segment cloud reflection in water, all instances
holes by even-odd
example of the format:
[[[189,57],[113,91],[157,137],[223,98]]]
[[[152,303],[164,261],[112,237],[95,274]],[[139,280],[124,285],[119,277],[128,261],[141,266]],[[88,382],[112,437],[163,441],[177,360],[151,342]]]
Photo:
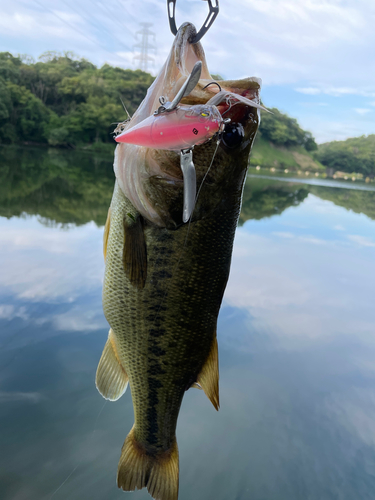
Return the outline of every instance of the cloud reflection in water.
[[[300,205],[287,208],[281,215],[245,222],[236,235],[231,274],[219,319],[221,410],[216,414],[201,391],[189,390],[185,397],[178,425],[181,471],[180,499],[253,500],[335,500],[372,499],[375,486],[373,471],[375,452],[375,358],[373,298],[375,278],[374,220],[309,194]],[[101,229],[91,223],[67,230],[42,226],[35,217],[24,219],[0,219],[0,231],[6,235],[0,248],[2,262],[0,319],[1,449],[5,451],[0,459],[1,481],[0,496],[6,500],[50,498],[54,491],[53,500],[98,500],[130,496],[117,491],[114,475],[122,442],[134,421],[129,392],[118,402],[104,404],[94,386],[94,374],[108,330],[101,308],[101,289],[103,269]],[[135,500],[149,499],[145,491],[131,494]]]

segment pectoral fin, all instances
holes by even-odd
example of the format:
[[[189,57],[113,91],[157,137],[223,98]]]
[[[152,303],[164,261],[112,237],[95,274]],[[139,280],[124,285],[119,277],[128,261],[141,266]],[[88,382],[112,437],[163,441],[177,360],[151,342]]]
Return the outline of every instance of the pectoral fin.
[[[110,328],[107,342],[106,343],[101,357],[98,366],[96,374],[96,386],[101,395],[106,399],[114,401],[120,398],[126,390],[128,383],[128,377],[119,359],[115,343],[114,334]]]
[[[124,218],[123,224],[124,228],[124,237],[123,260],[124,270],[131,283],[135,286],[141,289],[144,287],[147,275],[147,250],[144,233],[142,217],[138,214],[127,213]]]
[[[104,229],[103,242],[103,248],[104,258],[106,261],[107,248],[109,233],[110,228],[110,224],[111,208],[109,207],[106,221]]]
[[[193,387],[201,388],[209,399],[217,411],[219,408],[219,382],[218,359],[218,347],[216,333],[213,341],[209,355],[201,371],[198,376],[195,384],[193,384]]]

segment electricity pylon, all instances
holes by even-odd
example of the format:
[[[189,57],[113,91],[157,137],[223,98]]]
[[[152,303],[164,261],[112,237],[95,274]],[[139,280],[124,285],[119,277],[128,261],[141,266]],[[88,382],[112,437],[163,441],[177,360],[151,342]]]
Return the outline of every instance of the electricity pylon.
[[[133,57],[133,60],[139,60],[139,69],[140,69],[146,72],[148,71],[148,62],[151,61],[153,62],[154,60],[148,53],[149,50],[156,50],[155,46],[149,43],[149,37],[152,36],[155,42],[155,33],[149,29],[152,25],[152,23],[143,22],[138,24],[142,25],[142,29],[136,32],[136,36],[141,35],[141,39],[140,42],[134,45],[134,48],[139,48],[140,52]]]

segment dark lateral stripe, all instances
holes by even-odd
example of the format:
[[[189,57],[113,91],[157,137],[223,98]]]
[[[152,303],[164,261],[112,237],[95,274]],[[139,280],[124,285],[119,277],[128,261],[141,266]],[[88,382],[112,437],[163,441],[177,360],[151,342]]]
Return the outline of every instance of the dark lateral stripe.
[[[147,416],[148,426],[147,442],[152,445],[157,445],[157,437],[159,428],[157,420],[157,410],[156,408],[159,402],[157,391],[162,387],[163,387],[161,383],[157,378],[150,376],[148,379],[148,384],[149,388],[148,399],[149,405],[146,412]]]

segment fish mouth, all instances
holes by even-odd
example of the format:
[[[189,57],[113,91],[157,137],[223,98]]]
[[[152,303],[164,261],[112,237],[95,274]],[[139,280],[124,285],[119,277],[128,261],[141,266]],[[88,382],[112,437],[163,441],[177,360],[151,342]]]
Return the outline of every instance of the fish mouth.
[[[257,78],[249,78],[237,80],[219,80],[217,85],[210,85],[214,82],[208,69],[202,43],[190,43],[196,33],[195,27],[190,23],[184,23],[178,30],[169,55],[158,76],[148,90],[145,98],[131,119],[124,126],[124,130],[135,126],[152,115],[160,106],[160,99],[163,95],[163,102],[171,102],[191,74],[194,66],[199,60],[203,64],[199,82],[190,94],[180,101],[183,105],[209,105],[212,100],[223,118],[223,124],[228,120],[233,128],[222,130],[220,150],[216,150],[216,141],[210,140],[196,147],[194,163],[199,180],[207,171],[207,160],[211,154],[225,157],[225,161],[220,161],[221,168],[215,168],[215,177],[223,184],[231,177],[226,170],[228,162],[235,168],[237,164],[247,165],[246,159],[256,132],[259,121],[258,110],[260,106],[260,93],[261,80]],[[182,191],[183,181],[179,154],[175,151],[149,148],[132,144],[119,143],[115,149],[114,171],[121,190],[139,213],[148,221],[158,226],[175,228],[182,223],[181,215]],[[241,154],[242,162],[232,162],[231,157]],[[224,99],[215,99],[220,92],[224,92]],[[208,175],[205,181],[206,187],[211,183]],[[177,213],[170,207],[176,207]]]
[[[160,96],[164,97],[165,101],[172,101],[191,73],[196,62],[202,61],[202,68],[200,80],[192,92],[186,97],[181,100],[181,104],[192,105],[207,104],[221,89],[230,93],[239,95],[260,105],[260,96],[261,80],[255,77],[236,80],[213,80],[208,68],[202,43],[190,43],[197,33],[194,24],[188,22],[181,25],[176,35],[169,55],[159,74],[150,88],[145,99],[132,118],[128,126],[134,126],[154,113],[160,106]],[[230,104],[228,100],[216,105],[223,117],[243,121],[240,115],[246,115],[246,110],[250,106],[243,103]],[[213,81],[219,85],[210,85]]]
[[[259,106],[260,100],[261,79],[254,77],[235,80],[214,80],[211,76],[208,69],[204,51],[201,43],[193,44],[190,42],[196,34],[196,30],[194,25],[190,23],[184,23],[180,28],[176,36],[174,45],[175,67],[178,67],[181,74],[173,91],[177,92],[186,79],[190,74],[196,62],[201,60],[202,64],[202,70],[200,79],[197,85],[189,95],[182,99],[181,104],[191,105],[206,104],[213,100],[219,92],[226,92],[232,95],[232,99],[224,99],[221,103],[216,105],[223,118],[238,122],[242,122],[247,118],[249,104],[240,103],[235,97],[237,95],[252,101]]]

